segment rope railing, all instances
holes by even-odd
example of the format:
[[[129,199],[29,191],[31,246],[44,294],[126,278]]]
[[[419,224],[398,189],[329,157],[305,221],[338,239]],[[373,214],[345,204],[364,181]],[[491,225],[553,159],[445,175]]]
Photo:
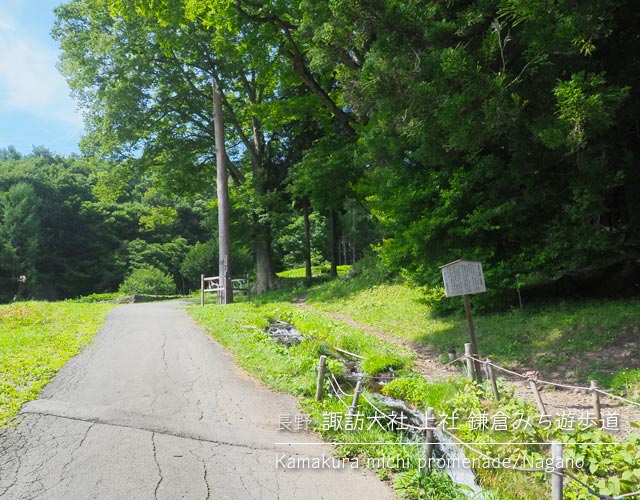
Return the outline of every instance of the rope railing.
[[[525,467],[512,464],[503,458],[493,457],[466,442],[444,427],[444,422],[439,422],[434,419],[431,425],[435,425],[438,429],[455,443],[467,449],[489,463],[495,463],[506,469],[528,473],[548,473],[560,475],[578,483],[582,487],[592,496],[601,500],[622,500],[635,497],[640,498],[640,491],[613,496],[601,494],[572,473],[556,466],[540,467]],[[359,394],[357,389],[352,395],[345,392],[334,374],[328,369],[328,378],[329,384],[335,395],[344,407],[352,410],[352,406],[342,396],[352,398],[356,401],[359,395],[376,412],[393,424],[398,424],[397,420],[385,412],[369,398],[363,394]],[[611,394],[598,388],[575,386],[544,381],[533,377],[520,374],[504,368],[488,360],[483,361],[473,358],[483,364],[490,365],[496,369],[507,372],[524,380],[534,380],[538,383],[562,387],[587,392],[595,392],[639,407],[640,404],[622,397]],[[420,432],[434,429],[429,426],[429,419],[427,418],[423,426],[414,425],[402,422],[403,428],[412,429]],[[450,363],[469,358],[465,354]],[[552,443],[539,443],[549,445]]]
[[[639,497],[640,497],[640,490],[638,491],[624,494],[613,497],[613,500],[621,500],[626,498]]]
[[[458,362],[470,359],[477,362],[482,365],[488,365],[499,371],[520,379],[524,381],[533,381],[537,384],[551,386],[569,390],[577,391],[589,394],[595,391],[601,395],[636,407],[640,407],[640,402],[634,401],[598,388],[559,383],[538,378],[537,374],[522,374],[501,366],[491,361],[481,359],[463,354],[455,359],[446,363],[445,367]],[[361,379],[369,381],[381,381],[386,382],[398,378],[425,378],[425,376],[418,374],[410,375],[372,376],[360,374]]]
[[[466,359],[466,355],[462,355],[444,364],[447,366],[451,365],[455,363]]]
[[[338,391],[342,391],[342,390],[339,385],[338,385],[337,389],[334,385],[334,382],[329,377],[329,383],[339,401],[347,408],[349,408],[349,406],[340,396]],[[331,374],[332,376],[333,378],[333,374]]]
[[[498,365],[491,361],[479,359],[475,357],[470,357],[466,355],[463,355],[450,363],[461,360],[471,359],[483,365],[488,365],[498,370],[523,380],[532,380],[538,384],[542,385],[546,385],[577,391],[588,393],[592,393],[594,390],[600,394],[607,397],[618,400],[637,407],[640,407],[640,403],[611,393],[598,388],[595,389],[591,387],[573,385],[543,380],[535,376],[521,374]]]
[[[640,407],[640,403],[632,401],[623,397],[603,391],[600,389],[595,389],[599,394],[604,395],[607,397],[614,399],[619,400],[625,403]]]

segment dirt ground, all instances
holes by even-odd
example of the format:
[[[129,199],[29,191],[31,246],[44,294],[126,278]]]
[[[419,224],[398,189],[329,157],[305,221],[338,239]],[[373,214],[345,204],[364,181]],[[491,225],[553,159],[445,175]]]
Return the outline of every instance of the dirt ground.
[[[440,362],[440,353],[429,347],[409,340],[397,338],[375,328],[355,321],[345,315],[320,311],[314,308],[302,299],[296,302],[299,307],[326,315],[386,340],[412,349],[416,354],[414,370],[431,380],[445,380],[451,377],[466,372],[463,361],[447,365]],[[511,367],[512,371],[530,377],[563,385],[586,387],[577,381],[577,376],[587,364],[605,357],[633,368],[638,362],[635,356],[628,356],[631,351],[629,346],[622,342],[605,353],[595,353],[588,356],[581,356],[567,362],[563,369],[547,373],[532,372],[525,367]],[[581,416],[586,416],[593,411],[592,395],[584,391],[537,383],[547,415],[560,417],[569,415],[575,417],[576,425]],[[632,428],[631,422],[640,423],[640,405],[634,405],[601,395],[601,411],[603,419],[602,426],[615,437],[621,438],[638,429]],[[535,397],[527,379],[504,373],[497,372],[496,376],[504,378],[505,387],[513,390],[515,396],[535,405]]]

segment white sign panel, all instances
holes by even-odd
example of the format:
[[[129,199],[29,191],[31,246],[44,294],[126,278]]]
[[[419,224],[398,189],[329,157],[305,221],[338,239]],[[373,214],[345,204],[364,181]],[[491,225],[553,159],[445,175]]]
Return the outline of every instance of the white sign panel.
[[[449,297],[485,292],[486,288],[482,269],[482,265],[480,262],[464,260],[460,260],[441,266],[446,296]]]

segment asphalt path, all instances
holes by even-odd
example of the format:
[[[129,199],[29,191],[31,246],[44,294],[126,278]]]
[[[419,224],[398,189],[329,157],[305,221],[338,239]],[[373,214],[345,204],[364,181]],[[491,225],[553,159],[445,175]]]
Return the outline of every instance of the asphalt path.
[[[65,365],[37,399],[24,405],[15,424],[0,431],[0,499],[86,500],[91,499],[236,499],[394,499],[391,490],[371,473],[331,458],[332,448],[308,432],[279,430],[285,420],[295,421],[301,413],[294,398],[264,389],[236,367],[231,357],[189,318],[181,303],[175,302],[125,305],[112,310],[93,343]]]

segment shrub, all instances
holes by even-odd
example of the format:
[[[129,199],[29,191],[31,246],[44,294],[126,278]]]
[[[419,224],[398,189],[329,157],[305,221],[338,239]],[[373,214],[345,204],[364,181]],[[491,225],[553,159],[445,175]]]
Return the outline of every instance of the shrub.
[[[361,365],[362,370],[367,374],[373,376],[391,369],[398,370],[405,367],[406,361],[400,356],[396,354],[385,353],[383,354],[375,354],[366,358]]]
[[[129,295],[138,294],[161,295],[171,295],[176,293],[176,286],[171,276],[152,266],[144,268],[139,268],[132,271],[125,279],[118,292]]]

